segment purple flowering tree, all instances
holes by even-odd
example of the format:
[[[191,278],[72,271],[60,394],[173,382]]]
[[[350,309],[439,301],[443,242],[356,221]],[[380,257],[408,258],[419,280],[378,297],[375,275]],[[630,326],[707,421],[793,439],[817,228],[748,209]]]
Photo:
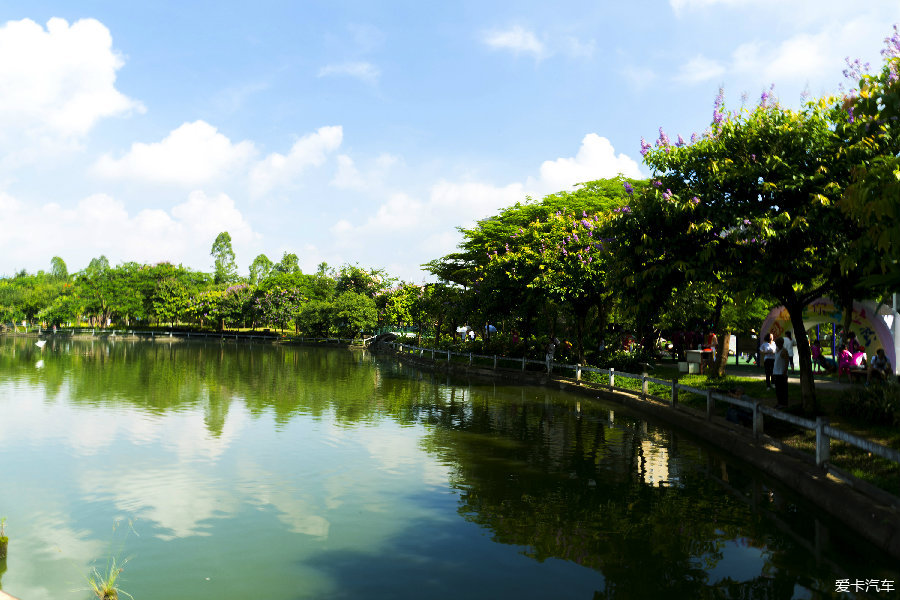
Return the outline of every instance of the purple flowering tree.
[[[840,207],[856,226],[868,234],[854,240],[852,252],[848,252],[845,266],[851,268],[859,264],[870,277],[867,281],[877,287],[896,289],[900,281],[900,229],[896,226],[900,215],[900,26],[894,25],[893,34],[885,39],[882,53],[884,63],[879,73],[867,74],[865,66],[850,60],[845,74],[856,85],[844,98],[841,106],[836,108],[837,133],[844,143],[844,150],[853,164],[852,180],[840,202]]]
[[[729,113],[717,97],[710,129],[693,143],[682,147],[661,144],[647,152],[644,159],[660,182],[642,202],[638,226],[658,228],[633,235],[632,246],[643,262],[629,283],[640,288],[660,282],[664,285],[701,281],[717,285],[721,307],[736,297],[763,296],[785,306],[791,315],[800,361],[803,408],[812,412],[816,406],[809,350],[801,310],[812,300],[833,289],[835,269],[857,231],[836,206],[850,179],[850,165],[836,133],[829,101],[809,102],[801,111],[782,108],[772,90],[765,91],[756,107]],[[720,343],[728,337],[720,330]]]

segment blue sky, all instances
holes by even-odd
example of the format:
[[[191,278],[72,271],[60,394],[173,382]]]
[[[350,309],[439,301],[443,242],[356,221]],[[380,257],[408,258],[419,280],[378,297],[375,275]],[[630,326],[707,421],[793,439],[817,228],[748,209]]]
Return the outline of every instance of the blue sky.
[[[285,250],[296,253],[305,272],[323,261],[382,268],[411,282],[424,280],[418,265],[453,250],[460,238],[456,230],[529,195],[536,197],[600,177],[649,174],[639,157],[641,136],[655,140],[661,125],[674,138],[707,128],[718,88],[724,85],[727,108],[740,108],[744,92],[751,104],[773,83],[783,105],[798,106],[804,89],[815,95],[837,92],[846,55],[878,64],[882,41],[900,19],[900,1],[872,0],[852,8],[833,0],[649,0],[641,2],[256,2],[51,2],[11,0],[0,11],[0,274],[48,269],[53,255],[63,256],[72,272],[103,253],[114,263],[169,261],[208,271],[210,246],[219,231],[230,231],[242,273],[259,252],[277,261]]]

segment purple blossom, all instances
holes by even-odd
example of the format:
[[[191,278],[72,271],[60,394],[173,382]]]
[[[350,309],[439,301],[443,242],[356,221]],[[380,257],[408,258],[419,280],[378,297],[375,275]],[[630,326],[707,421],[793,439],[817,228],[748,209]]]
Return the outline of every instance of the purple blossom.
[[[851,61],[849,57],[845,57],[845,63],[847,64],[847,68],[843,70],[844,77],[852,81],[856,82],[860,80],[864,74],[868,72],[870,68],[870,64],[868,63],[863,64],[859,58]],[[887,41],[888,37],[884,40]]]
[[[751,222],[747,219],[743,219],[743,224],[745,225],[749,225],[750,223]]]
[[[695,132],[693,132],[691,136],[691,142],[692,144],[697,142],[699,138],[698,134]]]
[[[900,25],[894,24],[893,28],[894,34],[890,37],[885,37],[884,42],[886,47],[881,52],[883,57],[888,60],[900,57]]]
[[[661,126],[659,129],[659,137],[656,143],[656,145],[667,149],[670,145],[670,141],[667,135]]]
[[[652,182],[655,187],[661,187],[662,183],[658,180],[655,180]]]
[[[673,194],[670,189],[667,188],[665,192],[662,195],[663,199],[665,200],[669,200],[672,198]]]
[[[720,125],[724,119],[724,88],[720,88],[714,102],[713,123],[716,125]]]
[[[623,183],[623,185],[625,190],[629,195],[633,195],[634,189],[627,181]]]
[[[682,147],[686,145],[686,143],[683,137],[679,134],[677,137],[676,146],[678,147]]]
[[[699,204],[700,203],[700,199],[696,196],[695,196],[691,199],[691,203],[695,205]]]
[[[641,156],[645,156],[652,146],[642,137],[641,138]]]
[[[769,90],[765,90],[761,93],[760,102],[760,108],[767,108],[771,107],[775,105],[777,101],[774,91],[775,86],[772,83]]]

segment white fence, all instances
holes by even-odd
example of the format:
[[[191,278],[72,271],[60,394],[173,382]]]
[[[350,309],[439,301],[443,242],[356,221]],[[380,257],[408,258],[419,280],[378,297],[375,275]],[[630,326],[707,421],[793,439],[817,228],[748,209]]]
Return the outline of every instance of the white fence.
[[[900,451],[830,426],[824,417],[818,417],[815,421],[784,412],[765,405],[761,400],[743,396],[737,397],[707,389],[700,389],[678,383],[677,379],[668,380],[649,377],[647,373],[635,374],[593,367],[530,359],[456,352],[392,342],[391,346],[398,352],[422,357],[429,352],[430,358],[452,361],[453,357],[460,357],[471,366],[475,358],[485,359],[493,363],[492,369],[497,369],[500,363],[513,364],[525,371],[527,363],[544,365],[548,374],[552,373],[554,368],[574,371],[576,380],[580,385],[583,372],[599,373],[608,384],[602,386],[609,390],[638,395],[643,399],[652,399],[669,404],[673,408],[678,408],[680,391],[696,394],[706,398],[706,421],[712,420],[716,402],[723,402],[750,412],[753,437],[758,438],[764,434],[764,416],[784,421],[804,429],[815,431],[816,437],[815,463],[829,472],[860,487],[872,487],[866,483],[830,464],[830,440],[834,438],[893,462],[900,463]],[[650,395],[649,382],[670,388],[667,398]],[[616,385],[616,378],[627,378],[641,381],[640,390]],[[891,496],[892,504],[900,506],[900,500]]]

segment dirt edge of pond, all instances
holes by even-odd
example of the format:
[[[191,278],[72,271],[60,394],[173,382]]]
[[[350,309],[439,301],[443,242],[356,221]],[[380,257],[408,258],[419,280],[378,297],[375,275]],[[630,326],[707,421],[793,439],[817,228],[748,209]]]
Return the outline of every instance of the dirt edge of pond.
[[[710,444],[770,476],[815,505],[876,546],[896,558],[900,559],[900,513],[893,508],[855,489],[846,483],[829,475],[809,458],[799,452],[776,446],[770,438],[755,439],[750,432],[718,418],[707,421],[705,416],[685,407],[674,409],[657,401],[647,400],[622,392],[581,385],[573,381],[552,377],[546,373],[492,368],[448,362],[429,358],[398,354],[388,348],[373,348],[373,352],[393,355],[405,363],[432,370],[455,374],[506,380],[515,383],[546,385],[582,395],[614,402],[668,424]]]

